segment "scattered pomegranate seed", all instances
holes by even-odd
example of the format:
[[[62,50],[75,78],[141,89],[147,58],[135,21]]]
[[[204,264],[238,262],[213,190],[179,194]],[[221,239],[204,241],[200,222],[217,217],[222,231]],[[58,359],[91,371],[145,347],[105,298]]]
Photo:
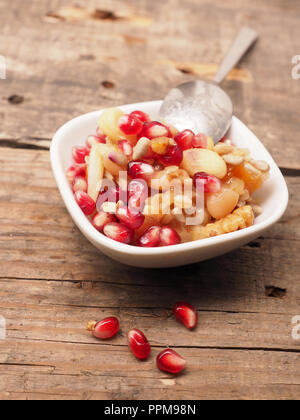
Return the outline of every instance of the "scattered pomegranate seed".
[[[82,191],[87,192],[88,188],[88,184],[85,178],[80,176],[77,176],[73,181],[72,185],[72,189],[74,193],[77,191]]]
[[[120,223],[116,223],[112,222],[114,223],[109,223],[105,226],[103,231],[106,236],[118,242],[124,243],[125,244],[129,244],[132,240],[134,235],[134,231],[128,226],[124,224]]]
[[[153,166],[149,164],[142,161],[132,161],[134,162],[129,162],[128,167],[128,174],[131,178],[135,179],[136,178],[146,179],[146,180],[153,175],[154,171],[154,170]]]
[[[130,116],[134,116],[134,117],[139,119],[140,121],[144,123],[146,122],[150,122],[151,120],[149,115],[141,111],[139,111],[137,110],[132,112],[131,111]]]
[[[172,137],[171,133],[168,127],[161,123],[156,121],[152,121],[152,122],[145,122],[142,130],[139,134],[139,137],[145,137],[149,139],[153,139],[159,137]]]
[[[171,349],[167,349],[163,351],[157,356],[157,365],[160,370],[170,373],[177,374],[181,372],[186,366],[186,361],[183,357],[173,350]]]
[[[193,148],[193,142],[195,139],[195,134],[190,130],[185,130],[181,132],[180,132],[176,135],[174,139],[182,151]]]
[[[145,202],[148,197],[148,186],[145,180],[133,179],[128,185],[128,206],[129,208],[134,210],[136,209],[142,211],[144,208]]]
[[[169,246],[179,244],[181,243],[181,239],[179,235],[173,228],[166,226],[164,227],[162,227],[160,233],[160,245],[163,246]]]
[[[148,228],[144,234],[139,238],[137,242],[137,246],[146,247],[158,247],[160,244],[160,239],[161,227],[159,226],[153,226],[149,228]]]
[[[100,192],[97,200],[96,207],[99,212],[101,212],[102,204],[108,201],[111,202],[116,203],[119,201],[120,195],[120,191],[118,186],[114,183],[109,187],[102,188],[101,187]]]
[[[87,165],[85,164],[74,164],[76,165],[72,165],[67,171],[66,176],[67,174],[67,179],[72,183],[77,176],[86,177],[86,169]]]
[[[178,145],[170,145],[167,149],[167,151],[165,155],[157,155],[157,157],[160,163],[161,163],[165,166],[174,166],[172,165],[178,166],[180,165],[183,159],[183,153],[181,149],[180,149]]]
[[[93,336],[99,339],[109,339],[116,335],[119,330],[119,322],[117,318],[115,317],[108,317],[98,322],[90,321],[87,325],[87,330],[92,332]]]
[[[127,226],[129,226],[132,230],[138,229],[143,225],[145,218],[145,216],[140,212],[130,209],[126,206],[119,206],[117,209],[116,215],[119,220]]]
[[[91,215],[95,210],[95,202],[86,192],[80,191],[76,191],[74,195],[76,201],[83,212],[83,213],[87,215]]]
[[[76,163],[80,164],[84,164],[85,162],[85,157],[89,155],[89,151],[88,148],[84,147],[74,147],[72,151],[73,158]]]
[[[141,360],[147,359],[151,352],[151,348],[149,343],[146,337],[143,332],[137,329],[133,329],[128,332],[127,338],[128,336],[128,345],[135,357]]]
[[[119,127],[122,132],[126,135],[136,135],[140,133],[142,131],[143,125],[142,121],[136,117],[132,115],[129,115],[125,114],[120,117],[119,122]]]
[[[215,193],[220,191],[222,185],[220,180],[216,177],[212,175],[210,175],[205,172],[199,172],[194,175],[193,180],[194,185],[197,190],[197,188],[202,188],[202,184],[203,185],[205,194],[206,193]]]
[[[174,307],[173,309],[173,313],[177,320],[182,323],[185,327],[189,329],[193,329],[197,326],[198,322],[198,314],[196,310],[193,306],[188,303],[182,302],[177,302]]]
[[[132,156],[133,152],[133,147],[131,143],[127,140],[123,139],[125,140],[120,140],[118,143],[119,148],[121,149],[124,155],[128,157]]]
[[[207,137],[205,134],[200,133],[195,136],[192,142],[193,147],[196,148],[207,148],[208,144]]]
[[[103,230],[106,224],[114,222],[118,221],[117,220],[114,214],[107,213],[103,211],[99,211],[94,217],[92,221],[93,226],[100,232],[103,232]]]

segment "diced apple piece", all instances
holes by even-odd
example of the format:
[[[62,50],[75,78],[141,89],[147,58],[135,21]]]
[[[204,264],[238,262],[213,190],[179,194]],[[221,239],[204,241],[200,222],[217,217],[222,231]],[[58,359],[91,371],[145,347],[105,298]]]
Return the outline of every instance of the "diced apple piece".
[[[229,188],[223,187],[220,192],[207,194],[206,201],[208,211],[211,216],[216,219],[220,219],[227,216],[229,214],[234,210],[238,202],[239,198],[239,194],[233,190]]]
[[[192,176],[198,172],[205,172],[211,175],[213,175],[221,179],[226,175],[227,171],[227,166],[225,162],[216,152],[206,149],[202,149],[195,148],[183,151],[183,160],[181,166],[184,169]]]
[[[125,157],[117,146],[113,144],[100,144],[100,143],[96,145],[99,154],[101,155],[104,167],[109,173],[115,176],[118,176],[120,171],[125,171],[127,166],[128,161],[126,157]]]
[[[100,186],[100,182],[103,178],[104,168],[101,156],[98,150],[97,144],[94,144],[92,147],[89,158],[88,173],[88,195],[95,201],[97,200],[99,193]]]
[[[120,118],[123,114],[123,112],[117,108],[109,108],[105,110],[104,110],[100,117],[98,122],[98,126],[101,132],[107,136],[113,141],[115,142],[124,137],[124,134],[120,131],[119,126],[119,120]]]

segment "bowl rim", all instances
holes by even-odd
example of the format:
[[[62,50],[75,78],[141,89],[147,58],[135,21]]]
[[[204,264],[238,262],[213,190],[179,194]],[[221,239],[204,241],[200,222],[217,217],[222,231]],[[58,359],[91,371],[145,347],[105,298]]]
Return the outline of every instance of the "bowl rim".
[[[59,152],[59,147],[63,137],[70,127],[75,123],[82,122],[99,116],[105,108],[99,110],[86,113],[72,119],[59,128],[53,137],[50,148],[50,158],[52,168],[56,182],[64,202],[74,222],[81,231],[92,243],[96,243],[109,249],[116,250],[120,253],[125,255],[148,256],[159,256],[166,255],[170,253],[174,254],[197,249],[208,248],[225,243],[253,236],[257,233],[264,231],[278,221],[282,216],[287,208],[289,196],[288,189],[284,178],[280,170],[271,155],[262,143],[250,129],[240,120],[234,115],[233,119],[242,125],[247,134],[254,136],[257,143],[263,148],[269,159],[268,162],[273,170],[275,171],[281,180],[281,187],[283,187],[283,192],[282,199],[270,217],[251,226],[237,231],[199,240],[184,243],[167,247],[147,248],[124,244],[115,241],[98,232],[80,209],[75,200],[64,171],[62,167]],[[147,106],[159,107],[162,101],[149,101],[117,106],[126,111],[126,108],[133,107],[137,109]]]

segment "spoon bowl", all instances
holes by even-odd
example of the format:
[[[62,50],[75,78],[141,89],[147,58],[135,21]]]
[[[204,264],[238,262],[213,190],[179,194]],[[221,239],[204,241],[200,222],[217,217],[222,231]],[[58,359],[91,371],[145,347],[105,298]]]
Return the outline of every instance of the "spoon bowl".
[[[175,126],[179,130],[189,129],[196,133],[204,133],[212,138],[216,144],[226,133],[230,127],[233,113],[233,106],[230,98],[225,91],[216,84],[198,80],[184,83],[171,90],[164,100],[159,112],[161,119],[166,121],[167,124]]]

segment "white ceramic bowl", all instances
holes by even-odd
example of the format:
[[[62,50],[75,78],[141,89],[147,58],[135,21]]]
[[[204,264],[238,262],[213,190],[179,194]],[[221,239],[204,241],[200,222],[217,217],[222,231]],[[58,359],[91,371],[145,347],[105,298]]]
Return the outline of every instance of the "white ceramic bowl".
[[[288,190],[284,179],[278,167],[269,153],[253,133],[237,118],[233,117],[232,126],[228,137],[232,139],[237,146],[249,148],[253,157],[267,161],[271,167],[270,178],[256,195],[260,199],[263,210],[263,214],[257,217],[253,226],[236,232],[210,238],[168,247],[152,248],[143,248],[122,244],[107,238],[96,230],[80,209],[75,201],[65,174],[67,169],[72,163],[71,151],[73,146],[83,145],[87,136],[95,131],[101,110],[80,116],[72,120],[59,129],[52,140],[51,149],[51,163],[58,187],[67,208],[74,222],[88,240],[104,254],[120,262],[131,266],[152,268],[180,266],[205,260],[227,253],[251,241],[261,235],[281,218],[286,209],[288,202]],[[127,105],[119,107],[126,113],[138,109],[150,114],[153,119],[157,119],[161,101],[154,101]]]

